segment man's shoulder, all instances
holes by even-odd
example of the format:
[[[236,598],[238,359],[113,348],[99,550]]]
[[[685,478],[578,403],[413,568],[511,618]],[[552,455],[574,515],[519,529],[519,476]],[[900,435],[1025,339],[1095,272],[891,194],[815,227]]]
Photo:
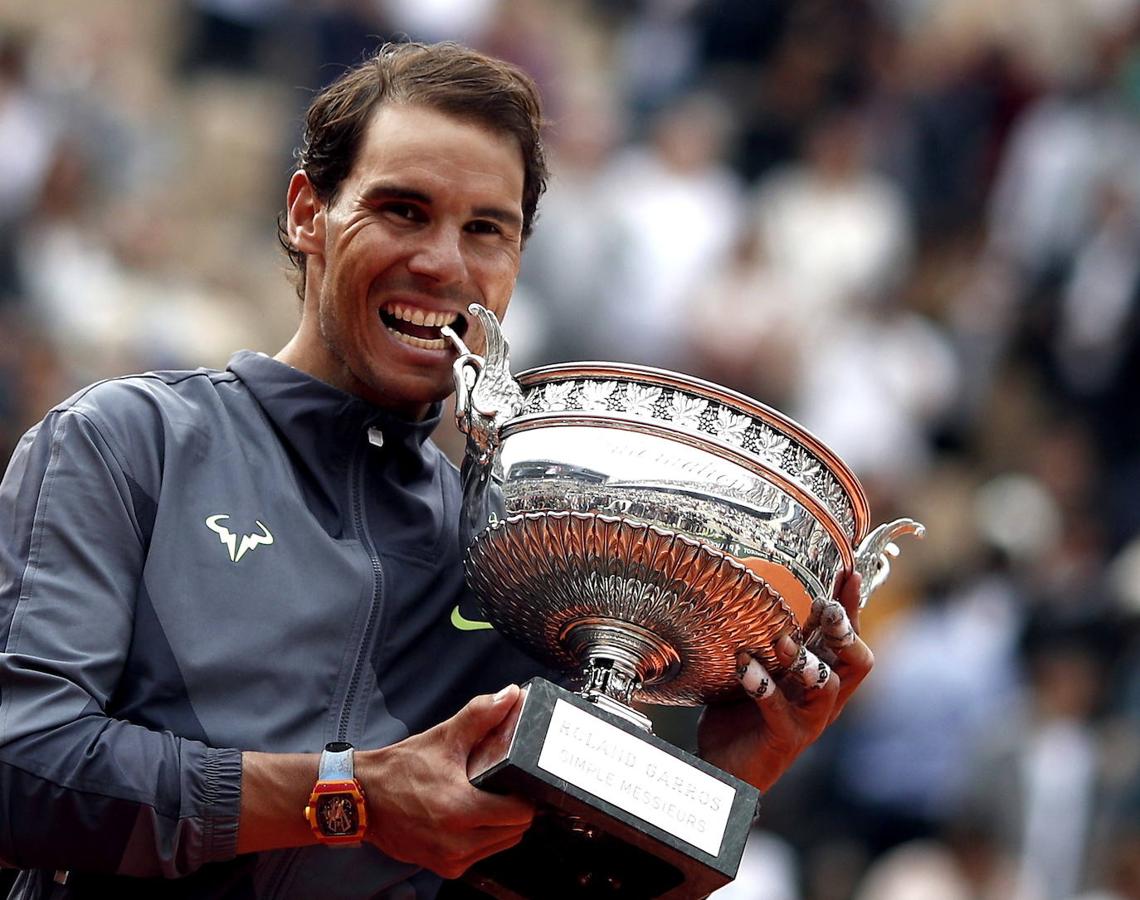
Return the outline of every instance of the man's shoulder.
[[[215,389],[216,384],[238,380],[232,371],[202,367],[195,369],[150,371],[107,378],[88,385],[57,405],[56,409],[71,409],[90,414],[111,413],[141,402],[173,402],[199,391]]]
[[[201,368],[189,370],[154,371],[105,379],[85,387],[52,409],[47,420],[57,417],[72,418],[81,430],[94,431],[121,461],[162,458],[171,446],[193,447],[206,445],[227,419],[246,417],[251,413],[248,391],[237,376],[229,370]]]
[[[53,408],[52,413],[75,413],[89,420],[97,427],[115,427],[166,418],[186,419],[200,413],[207,415],[214,413],[222,391],[232,392],[232,386],[240,381],[232,371],[207,368],[153,371],[108,378],[86,386]]]

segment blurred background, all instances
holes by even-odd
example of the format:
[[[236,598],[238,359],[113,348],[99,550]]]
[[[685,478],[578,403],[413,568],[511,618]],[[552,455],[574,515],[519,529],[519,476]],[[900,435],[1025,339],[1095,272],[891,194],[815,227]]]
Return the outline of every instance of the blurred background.
[[[553,176],[507,323],[516,368],[567,359],[621,359],[680,369],[732,386],[797,418],[845,458],[868,488],[874,522],[909,514],[927,523],[927,541],[910,543],[864,619],[878,667],[840,721],[769,794],[737,882],[716,896],[757,900],[1135,900],[1140,897],[1140,2],[1126,0],[91,0],[0,0],[0,461],[50,406],[97,378],[152,368],[220,366],[241,346],[275,353],[293,331],[299,311],[275,233],[301,117],[313,92],[386,38],[458,39],[518,63],[540,83],[547,105]],[[686,742],[692,722],[664,715],[661,729]],[[452,431],[438,440],[461,453]]]

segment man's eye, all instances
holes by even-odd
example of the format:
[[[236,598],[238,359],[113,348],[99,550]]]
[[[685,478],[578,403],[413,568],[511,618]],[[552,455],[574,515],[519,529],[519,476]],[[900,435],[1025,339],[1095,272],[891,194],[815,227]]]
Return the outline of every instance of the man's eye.
[[[483,234],[499,234],[502,230],[498,224],[492,221],[486,220],[476,220],[468,224],[468,230],[474,233]]]
[[[422,211],[417,207],[411,204],[403,203],[387,203],[382,208],[382,212],[410,221],[422,221],[424,217]]]

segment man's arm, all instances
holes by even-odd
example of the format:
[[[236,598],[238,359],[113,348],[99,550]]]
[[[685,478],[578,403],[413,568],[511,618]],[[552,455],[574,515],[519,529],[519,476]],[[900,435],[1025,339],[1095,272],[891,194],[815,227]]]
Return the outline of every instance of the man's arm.
[[[148,533],[133,505],[131,480],[99,431],[80,411],[56,411],[21,441],[0,487],[0,861],[22,868],[71,869],[142,876],[178,877],[241,852],[309,845],[316,841],[302,813],[316,779],[318,754],[273,754],[221,749],[117,719],[108,711],[129,649]],[[390,747],[357,752],[357,773],[369,802],[369,839],[391,856],[454,877],[478,859],[518,842],[534,814],[528,803],[477,790],[467,782],[466,761],[471,749],[506,716],[520,695],[514,686],[494,697],[477,697],[446,723]]]
[[[394,859],[420,865],[446,877],[455,878],[477,861],[512,846],[519,842],[534,816],[533,806],[521,799],[488,793],[472,786],[467,777],[467,761],[473,748],[521,702],[519,687],[510,685],[494,696],[477,696],[452,718],[427,731],[390,746],[374,750],[356,750],[355,773],[365,795],[368,814],[368,840]],[[316,843],[302,812],[316,778],[319,754],[274,754],[248,752],[243,755],[242,796],[238,853]]]
[[[130,645],[146,537],[133,507],[130,482],[102,436],[82,414],[71,409],[53,412],[20,442],[0,488],[0,859],[19,867],[78,869],[146,876],[181,876],[210,861],[231,858],[236,849],[241,768],[240,754],[118,720],[107,714]]]

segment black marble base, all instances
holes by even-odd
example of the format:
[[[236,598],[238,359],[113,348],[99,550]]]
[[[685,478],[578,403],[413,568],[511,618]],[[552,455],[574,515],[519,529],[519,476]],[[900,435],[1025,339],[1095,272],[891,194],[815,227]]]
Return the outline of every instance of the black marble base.
[[[472,757],[471,783],[488,790],[525,796],[535,802],[541,812],[520,845],[477,864],[465,876],[466,887],[446,887],[440,898],[485,895],[503,900],[677,900],[703,897],[735,877],[758,801],[757,789],[543,678],[525,684],[526,698],[520,714]],[[538,763],[548,739],[587,776],[567,769],[568,781]],[[602,724],[565,725],[559,737],[550,726],[559,702],[569,704]],[[614,804],[582,786],[611,785]],[[718,798],[709,800],[709,777],[728,789],[713,789]],[[724,831],[706,850],[693,844]],[[656,809],[659,825],[630,810],[653,815]],[[592,747],[577,754],[575,740]],[[673,773],[667,780],[662,773],[666,767]],[[559,716],[574,714],[562,707]]]

